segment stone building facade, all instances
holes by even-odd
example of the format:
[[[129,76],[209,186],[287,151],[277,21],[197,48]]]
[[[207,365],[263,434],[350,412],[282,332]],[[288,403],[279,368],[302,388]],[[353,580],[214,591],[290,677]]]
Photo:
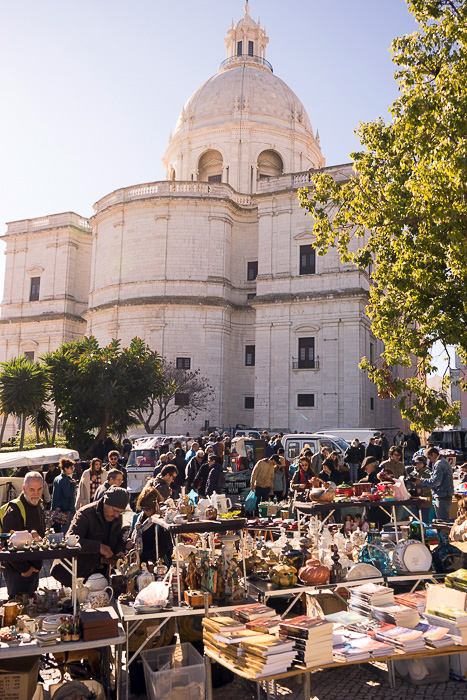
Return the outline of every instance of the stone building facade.
[[[305,431],[332,427],[387,426],[395,423],[389,403],[378,400],[375,388],[357,368],[362,355],[377,357],[380,349],[364,313],[370,281],[365,273],[340,262],[335,250],[320,258],[313,253],[312,219],[298,207],[297,188],[308,184],[311,172],[326,167],[317,135],[301,101],[274,73],[265,56],[268,40],[262,27],[250,17],[247,2],[244,17],[229,29],[226,40],[227,57],[217,72],[196,91],[183,108],[163,159],[167,180],[118,189],[94,204],[94,215],[89,221],[71,212],[11,223],[5,235],[7,262],[0,331],[0,359],[6,359],[25,352],[32,358],[82,335],[95,335],[103,344],[118,336],[125,343],[138,334],[163,356],[208,377],[216,392],[210,406],[190,424],[175,416],[166,424],[170,432],[198,431],[207,419],[211,426],[225,427],[240,424]],[[326,168],[338,180],[351,174],[350,164]]]

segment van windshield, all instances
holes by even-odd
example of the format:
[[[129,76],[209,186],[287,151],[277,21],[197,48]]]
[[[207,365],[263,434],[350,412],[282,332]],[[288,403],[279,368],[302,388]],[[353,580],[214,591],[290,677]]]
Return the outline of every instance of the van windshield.
[[[343,452],[345,452],[349,446],[349,445],[346,441],[339,437],[333,437],[333,442],[337,444],[342,451]]]
[[[127,466],[145,466],[154,467],[159,457],[159,452],[155,449],[135,449],[130,452],[130,455],[128,461]]]

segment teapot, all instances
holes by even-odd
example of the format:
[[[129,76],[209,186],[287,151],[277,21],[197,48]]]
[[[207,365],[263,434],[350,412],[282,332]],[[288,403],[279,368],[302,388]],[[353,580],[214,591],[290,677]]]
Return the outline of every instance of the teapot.
[[[8,543],[9,545],[18,549],[21,549],[25,547],[29,547],[33,542],[33,535],[29,531],[23,530],[25,531],[12,531],[9,538]]]
[[[108,605],[113,597],[113,589],[107,585],[107,580],[102,574],[93,574],[87,579],[85,588],[87,587],[89,591],[84,602],[94,608],[101,607]]]
[[[108,584],[108,580],[101,574],[97,573],[89,576],[86,582],[87,587],[88,587],[90,592],[103,590]]]
[[[285,563],[274,566],[270,571],[269,576],[271,580],[275,584],[280,587],[289,587],[293,586],[297,583],[296,568]]]

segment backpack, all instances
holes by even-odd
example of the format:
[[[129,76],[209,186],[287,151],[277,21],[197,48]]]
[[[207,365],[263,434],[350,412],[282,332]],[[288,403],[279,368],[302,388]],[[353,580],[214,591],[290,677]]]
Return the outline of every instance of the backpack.
[[[3,524],[4,517],[8,508],[12,504],[16,504],[22,516],[23,520],[24,526],[26,526],[26,514],[25,510],[24,505],[20,498],[16,498],[4,504],[0,508],[0,529]]]

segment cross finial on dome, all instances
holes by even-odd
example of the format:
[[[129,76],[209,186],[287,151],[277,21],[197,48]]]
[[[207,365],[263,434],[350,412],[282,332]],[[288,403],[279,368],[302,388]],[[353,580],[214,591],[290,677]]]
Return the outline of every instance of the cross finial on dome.
[[[245,16],[249,16],[249,0],[246,0],[246,2],[244,8],[245,12]]]

